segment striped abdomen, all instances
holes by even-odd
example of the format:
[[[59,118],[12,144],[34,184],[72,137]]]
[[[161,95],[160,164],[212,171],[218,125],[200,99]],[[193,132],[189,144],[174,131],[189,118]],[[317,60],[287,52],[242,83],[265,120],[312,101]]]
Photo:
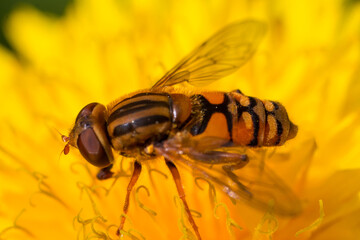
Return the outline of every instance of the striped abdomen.
[[[193,107],[201,115],[196,122],[190,129],[192,135],[220,137],[227,140],[235,145],[246,146],[272,146],[281,145],[287,140],[296,136],[297,132],[297,127],[289,119],[285,108],[279,103],[265,100],[263,101],[256,98],[246,96],[238,91],[228,93],[220,92],[206,92],[192,96]]]
[[[109,116],[107,120],[108,130],[109,136],[114,149],[118,150],[122,150],[134,147],[139,147],[146,144],[150,141],[157,141],[166,138],[172,126],[172,114],[171,109],[172,105],[172,101],[169,95],[164,93],[158,93],[144,92],[125,99],[116,104],[109,109]]]

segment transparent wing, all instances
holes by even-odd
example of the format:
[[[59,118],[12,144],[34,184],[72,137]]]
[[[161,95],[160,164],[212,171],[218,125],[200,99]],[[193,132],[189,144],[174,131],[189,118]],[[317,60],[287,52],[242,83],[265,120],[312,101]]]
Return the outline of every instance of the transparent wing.
[[[301,201],[285,183],[269,168],[265,164],[264,159],[254,154],[248,159],[244,153],[244,149],[240,149],[236,152],[236,148],[232,147],[228,149],[225,147],[203,151],[204,143],[197,145],[197,141],[188,142],[186,139],[187,144],[184,148],[177,144],[180,141],[169,140],[165,145],[157,146],[157,150],[166,158],[187,169],[195,175],[205,179],[213,183],[230,197],[235,200],[246,201],[249,205],[266,210],[271,206],[276,213],[283,215],[293,215],[297,214],[302,210]],[[204,145],[215,147],[217,146],[211,143],[210,137],[204,140],[210,143]],[[200,150],[196,146],[201,146]],[[221,142],[217,139],[213,139],[216,141]]]
[[[266,28],[264,24],[260,22],[251,20],[241,22],[237,22],[227,26],[211,37],[187,56],[174,67],[151,88],[154,89],[161,87],[174,85],[185,81],[193,85],[198,86],[210,83],[232,73],[248,61],[254,53],[266,31]]]

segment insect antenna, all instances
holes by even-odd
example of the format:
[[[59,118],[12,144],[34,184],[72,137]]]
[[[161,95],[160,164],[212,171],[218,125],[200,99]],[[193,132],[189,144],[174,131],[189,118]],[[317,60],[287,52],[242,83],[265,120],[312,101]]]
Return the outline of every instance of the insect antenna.
[[[62,154],[67,155],[69,153],[70,147],[69,143],[67,143],[64,148],[63,148],[59,154],[58,159],[58,164],[60,161],[60,157],[61,159]]]
[[[63,149],[60,153],[59,158],[60,159],[62,153],[64,153],[64,155],[67,155],[68,154],[70,150],[70,146],[69,143],[70,137],[63,134],[57,129],[54,126],[54,130],[60,135],[63,142],[66,143],[66,144]]]

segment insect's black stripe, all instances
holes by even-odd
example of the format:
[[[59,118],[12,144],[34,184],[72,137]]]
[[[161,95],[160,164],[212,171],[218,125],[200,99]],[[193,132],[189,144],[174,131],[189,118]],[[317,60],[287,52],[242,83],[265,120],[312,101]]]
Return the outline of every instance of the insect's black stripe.
[[[229,94],[224,94],[224,100],[222,104],[221,105],[221,112],[223,113],[226,118],[228,131],[230,139],[231,142],[232,140],[232,135],[233,121],[233,117],[231,113],[230,114],[228,106],[230,103],[230,99],[228,95]]]
[[[249,146],[257,146],[258,144],[258,137],[260,126],[259,118],[258,114],[254,111],[254,107],[257,105],[257,101],[252,97],[248,97],[250,102],[248,106],[242,106],[239,102],[235,100],[235,103],[237,107],[238,119],[239,120],[244,112],[246,112],[250,114],[252,120],[253,126],[253,138],[251,141],[248,145]]]
[[[173,107],[173,100],[171,96],[169,94],[168,97],[168,107],[170,115],[170,118],[172,122],[174,121],[174,117],[173,112],[174,114],[173,110],[174,112]]]
[[[238,120],[240,119],[243,112],[246,111],[247,111],[247,107],[242,106],[236,99],[235,101],[237,112],[237,120]]]
[[[267,111],[265,108],[265,119],[267,119],[267,116],[270,115],[274,117],[276,121],[276,133],[277,139],[275,143],[275,145],[277,145],[279,144],[281,140],[281,136],[283,132],[283,127],[281,122],[277,119],[274,111],[278,110],[279,109],[279,105],[275,102],[271,101],[269,101],[273,104],[274,108],[272,111]]]
[[[171,120],[167,117],[162,115],[151,115],[153,116],[142,117],[144,118],[139,118],[134,121],[133,121],[116,126],[113,131],[113,135],[114,137],[118,137],[126,134],[132,132],[136,131],[136,128],[141,127],[148,126],[165,122]]]
[[[124,110],[125,110],[135,107],[139,105],[149,105],[153,104],[166,103],[167,107],[168,106],[168,102],[159,100],[156,101],[152,100],[139,100],[137,101],[135,97],[134,99],[130,99],[133,101],[125,105],[120,107],[119,109]]]
[[[148,92],[144,92],[142,93],[136,94],[128,98],[126,98],[121,101],[115,105],[114,106],[113,108],[116,108],[118,105],[130,100],[131,102],[132,100],[133,102],[134,98],[146,96],[169,96],[168,94],[164,93],[156,93]]]
[[[278,145],[279,144],[281,140],[281,136],[283,132],[283,130],[282,123],[277,119],[276,118],[277,130],[277,142],[276,140],[275,145]]]
[[[119,108],[113,112],[110,116],[108,120],[108,124],[109,124],[119,118],[124,116],[142,111],[146,111],[151,109],[153,108],[160,107],[169,108],[169,103],[164,101],[163,101],[162,101],[140,100],[142,101],[133,102]]]
[[[202,121],[197,123],[191,127],[190,132],[193,136],[200,134],[205,131],[212,114],[210,111],[211,107],[211,105],[205,97],[199,94],[191,96],[191,101],[194,102],[198,102],[201,110],[203,115],[202,117]]]
[[[202,121],[198,123],[193,126],[192,127],[190,131],[192,135],[197,135],[203,133],[207,127],[208,124],[212,116],[215,112],[223,113],[225,117],[227,122],[227,126],[230,138],[231,141],[232,139],[232,129],[233,125],[232,120],[232,115],[228,110],[228,106],[230,102],[230,97],[226,94],[224,94],[224,99],[222,103],[220,104],[212,104],[202,95],[195,95],[191,97],[193,101],[199,101],[200,103],[201,108],[203,116]]]
[[[250,101],[248,113],[250,114],[252,119],[254,131],[253,129],[253,137],[252,141],[247,145],[249,146],[257,146],[258,144],[258,137],[260,125],[259,118],[258,114],[253,110],[256,105],[257,105],[257,101],[252,97],[248,97]],[[264,106],[263,107],[264,109]]]
[[[273,105],[275,110],[278,110],[279,109],[279,105],[275,102],[274,101],[270,101]]]

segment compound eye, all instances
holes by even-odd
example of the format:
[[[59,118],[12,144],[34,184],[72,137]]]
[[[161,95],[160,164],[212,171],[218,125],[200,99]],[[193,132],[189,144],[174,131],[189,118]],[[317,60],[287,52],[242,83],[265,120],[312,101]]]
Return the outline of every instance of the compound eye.
[[[87,129],[81,132],[77,140],[77,145],[80,152],[85,159],[90,163],[95,166],[103,168],[109,165],[110,161],[106,153],[104,148],[92,128],[87,128]]]
[[[81,110],[78,115],[75,121],[76,123],[79,119],[83,118],[86,118],[90,116],[92,113],[96,105],[98,105],[98,103],[91,103],[87,105],[82,109]]]

